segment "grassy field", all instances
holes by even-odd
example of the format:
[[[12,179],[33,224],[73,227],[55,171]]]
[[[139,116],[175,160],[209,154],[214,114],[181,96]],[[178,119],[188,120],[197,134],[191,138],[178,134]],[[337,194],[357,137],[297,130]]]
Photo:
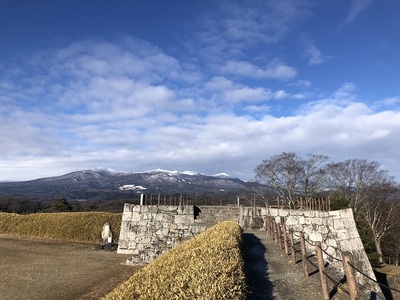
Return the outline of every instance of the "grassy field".
[[[244,264],[241,253],[242,235],[242,230],[237,223],[228,221],[214,226],[192,239],[181,244],[159,257],[154,261],[136,273],[129,279],[104,298],[104,300],[129,299],[245,299],[246,289],[244,270]]]
[[[113,234],[114,242],[118,243],[122,214],[118,213],[92,212],[75,212],[73,213],[42,213],[26,215],[22,215],[7,213],[0,213],[0,233],[53,239],[65,241],[82,242],[99,242],[101,238],[101,232],[105,222],[110,222]]]

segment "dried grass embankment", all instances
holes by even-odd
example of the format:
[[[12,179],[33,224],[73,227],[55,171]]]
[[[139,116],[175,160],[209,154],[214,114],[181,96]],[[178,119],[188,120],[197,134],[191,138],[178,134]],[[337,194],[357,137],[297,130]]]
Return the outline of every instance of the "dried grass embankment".
[[[117,244],[119,236],[122,214],[118,213],[94,212],[75,212],[73,213],[42,213],[26,215],[22,215],[7,213],[0,213],[0,233],[53,239],[65,241],[80,242],[99,242],[101,237],[101,232],[105,222],[110,222],[114,240]]]
[[[129,299],[245,299],[246,293],[246,282],[243,268],[244,264],[241,253],[242,233],[241,227],[235,222],[227,221],[214,226],[190,240],[177,246],[137,272],[129,279],[104,298],[104,300]]]

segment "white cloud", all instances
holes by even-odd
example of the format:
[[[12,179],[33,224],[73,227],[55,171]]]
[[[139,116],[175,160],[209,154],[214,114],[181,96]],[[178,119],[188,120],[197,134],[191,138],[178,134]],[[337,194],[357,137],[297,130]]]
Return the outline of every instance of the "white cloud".
[[[274,96],[274,98],[279,100],[289,97],[290,95],[283,90],[277,90],[279,91],[275,91]]]
[[[274,59],[268,64],[266,69],[264,73],[267,78],[274,78],[284,80],[290,79],[296,76],[297,72],[295,68],[289,66],[283,63],[278,59]]]
[[[351,0],[349,13],[348,14],[345,21],[348,23],[352,22],[365,10],[371,6],[374,0]]]
[[[229,103],[247,102],[251,102],[266,101],[272,98],[274,95],[271,90],[264,88],[259,87],[255,88],[248,87],[242,84],[237,84],[230,80],[222,76],[218,76],[213,78],[205,84],[205,88],[210,91],[215,93],[214,96]]]
[[[252,64],[248,62],[240,61],[229,61],[221,68],[221,72],[231,74],[253,78],[259,79],[263,78],[283,80],[291,79],[297,75],[296,69],[292,67],[287,65],[278,59],[274,59],[269,62],[265,68],[261,68]]]
[[[305,53],[308,59],[308,64],[311,65],[317,65],[322,63],[326,61],[327,56],[323,55],[321,51],[315,46],[314,42],[313,42],[309,40],[304,40],[303,42],[305,50]]]
[[[380,100],[380,104],[384,105],[385,106],[394,106],[400,103],[400,97],[388,97],[390,98],[386,98],[381,101]]]

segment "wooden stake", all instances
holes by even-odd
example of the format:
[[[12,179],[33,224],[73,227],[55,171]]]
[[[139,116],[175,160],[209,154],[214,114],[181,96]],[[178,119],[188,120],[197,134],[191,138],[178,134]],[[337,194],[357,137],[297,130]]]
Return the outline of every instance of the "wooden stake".
[[[290,229],[289,232],[289,236],[291,248],[292,264],[296,264],[296,251],[294,243],[293,233],[293,229]]]
[[[343,263],[344,269],[346,276],[346,281],[347,281],[351,300],[356,300],[358,296],[356,281],[354,271],[352,267],[350,266],[351,260],[349,255],[345,253],[342,257],[343,259]]]
[[[315,249],[317,257],[318,265],[322,290],[322,295],[323,293],[324,300],[330,300],[330,298],[327,281],[327,277],[325,273],[324,272],[325,269],[323,257],[321,245],[321,242],[317,241],[316,243],[315,241]]]
[[[281,224],[279,223],[275,224],[277,225],[277,228],[278,242],[281,250],[282,248],[282,237]]]
[[[277,227],[278,227],[276,222],[274,218],[273,222],[273,226],[274,238],[276,244],[278,244],[278,233],[277,229],[278,231]]]
[[[306,254],[306,250],[304,237],[304,233],[302,231],[300,234],[301,250],[302,262],[304,275],[307,277],[309,276],[308,265]]]
[[[284,217],[281,217],[281,221],[283,234],[283,238],[285,253],[288,257],[289,254],[288,250],[287,237],[286,227],[285,224]]]

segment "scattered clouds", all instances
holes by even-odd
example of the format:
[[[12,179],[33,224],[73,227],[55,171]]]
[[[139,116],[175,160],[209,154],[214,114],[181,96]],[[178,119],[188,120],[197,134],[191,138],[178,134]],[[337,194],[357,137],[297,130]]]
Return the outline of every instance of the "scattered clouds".
[[[375,0],[352,0],[350,3],[350,9],[348,14],[345,20],[346,23],[350,23],[354,21],[361,13],[371,6],[374,1]]]
[[[31,73],[30,82],[23,77],[18,80],[12,76],[3,74],[0,82],[5,82],[9,101],[0,103],[0,133],[6,146],[0,149],[1,160],[0,164],[5,172],[2,179],[15,180],[56,175],[76,170],[103,166],[120,170],[139,171],[158,167],[183,170],[190,169],[210,174],[223,171],[248,179],[252,178],[254,167],[267,157],[282,151],[295,151],[302,155],[308,152],[328,154],[337,160],[349,158],[349,153],[358,153],[357,157],[375,159],[389,166],[394,164],[398,146],[394,137],[400,133],[399,111],[376,111],[360,101],[356,87],[353,83],[345,83],[330,94],[302,104],[296,113],[283,116],[274,116],[274,100],[281,102],[291,98],[307,100],[310,96],[300,92],[292,94],[284,89],[273,89],[239,83],[222,76],[216,76],[198,86],[191,87],[179,74],[192,71],[184,67],[182,63],[153,48],[150,56],[142,55],[140,69],[133,62],[138,54],[131,49],[127,51],[124,45],[105,47],[117,55],[98,64],[103,54],[96,58],[97,48],[107,46],[102,42],[98,44],[84,42],[86,51],[81,53],[77,44],[48,54],[52,63],[36,62],[31,68],[50,69],[48,76],[42,76],[39,71]],[[168,70],[153,68],[155,57],[158,62],[165,61],[169,68],[168,72],[177,74],[173,82],[162,74]],[[39,82],[47,92],[47,108],[43,109],[40,96],[44,92],[29,88]],[[275,74],[280,74],[281,62],[276,60],[269,66]],[[132,63],[133,71],[126,65],[122,71],[113,70],[115,64],[122,65],[127,61]],[[301,89],[310,85],[309,81],[299,81],[293,84]],[[386,104],[397,103],[398,98],[383,100]],[[18,94],[21,84],[28,89],[22,94]],[[388,155],[381,157],[377,154],[384,150]],[[97,63],[82,64],[83,60]],[[24,105],[27,100],[31,106]]]
[[[296,69],[292,67],[287,65],[280,60],[275,58],[268,63],[265,68],[261,68],[252,64],[248,62],[240,61],[231,61],[227,62],[225,66],[222,67],[221,71],[224,73],[259,79],[265,78],[270,79],[287,80],[296,77],[297,73]]]
[[[8,62],[0,64],[0,134],[4,147],[0,148],[0,166],[3,171],[0,180],[20,180],[61,174],[75,170],[102,167],[128,171],[140,171],[157,168],[185,170],[193,170],[209,174],[224,172],[247,179],[252,178],[254,168],[264,159],[283,151],[295,151],[302,155],[309,152],[330,155],[333,160],[360,158],[379,161],[400,179],[400,172],[392,167],[397,165],[400,128],[399,98],[395,96],[372,102],[365,101],[358,93],[358,87],[352,82],[327,83],[319,80],[320,73],[311,78],[311,68],[299,69],[302,51],[289,58],[281,43],[289,35],[298,44],[296,26],[312,13],[312,1],[276,0],[266,2],[256,0],[249,6],[247,1],[230,2],[224,1],[216,3],[216,10],[203,15],[190,30],[190,37],[181,42],[179,51],[166,50],[138,38],[123,36],[111,40],[99,39],[78,40],[64,46],[38,50],[27,54],[23,61]],[[330,58],[320,50],[318,41],[303,37],[302,43],[309,65],[320,65]],[[353,1],[346,22],[353,22],[373,1]]]
[[[327,58],[330,58],[326,55],[322,54],[322,53],[315,45],[314,41],[313,41],[308,38],[304,38],[303,36],[302,43],[304,47],[305,54],[308,59],[308,64],[311,65],[318,65],[325,62]]]

